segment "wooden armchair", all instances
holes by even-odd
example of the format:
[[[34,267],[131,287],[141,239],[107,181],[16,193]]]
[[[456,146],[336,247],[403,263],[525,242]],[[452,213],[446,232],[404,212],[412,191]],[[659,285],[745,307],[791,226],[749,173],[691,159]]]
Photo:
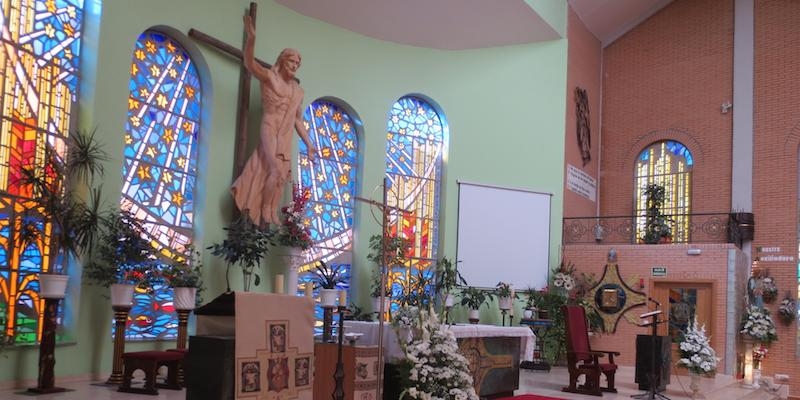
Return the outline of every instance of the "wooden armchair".
[[[615,393],[614,378],[617,366],[614,362],[613,356],[618,356],[620,352],[606,351],[596,351],[592,350],[589,343],[588,326],[584,308],[580,306],[563,306],[562,310],[565,320],[565,328],[567,347],[567,359],[570,383],[561,391],[568,392],[601,396],[603,391]],[[600,374],[606,375],[607,387],[600,387]],[[581,375],[585,375],[585,383],[579,386],[577,382]],[[608,363],[601,363],[599,359],[608,354]]]

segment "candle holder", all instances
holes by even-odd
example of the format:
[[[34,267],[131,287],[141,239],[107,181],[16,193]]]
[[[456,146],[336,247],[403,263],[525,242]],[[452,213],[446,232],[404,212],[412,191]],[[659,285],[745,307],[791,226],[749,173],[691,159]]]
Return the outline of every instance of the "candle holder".
[[[333,376],[335,383],[335,388],[332,396],[334,400],[344,400],[344,389],[343,385],[344,381],[344,369],[342,357],[344,332],[344,328],[343,324],[344,318],[344,314],[347,309],[345,305],[341,305],[338,307],[339,321],[338,329],[337,357],[337,361],[335,371]]]

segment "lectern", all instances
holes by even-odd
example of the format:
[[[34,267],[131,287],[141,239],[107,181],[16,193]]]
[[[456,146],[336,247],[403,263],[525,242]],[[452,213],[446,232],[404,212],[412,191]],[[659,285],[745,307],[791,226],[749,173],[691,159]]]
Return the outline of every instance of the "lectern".
[[[660,393],[666,390],[666,386],[669,382],[670,372],[671,344],[670,336],[657,336],[657,325],[667,320],[660,320],[661,309],[639,315],[643,322],[638,326],[651,327],[651,335],[637,335],[636,346],[636,361],[635,382],[639,384],[639,389],[647,392],[631,397],[639,399],[654,399],[658,398],[663,400],[668,398]],[[649,321],[645,320],[650,317]]]

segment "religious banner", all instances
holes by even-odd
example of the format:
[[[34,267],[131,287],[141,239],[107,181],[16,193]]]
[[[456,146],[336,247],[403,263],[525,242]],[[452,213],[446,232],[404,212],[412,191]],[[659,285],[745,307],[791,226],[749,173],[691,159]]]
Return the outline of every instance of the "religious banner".
[[[314,320],[313,301],[305,297],[259,293],[236,293],[235,301],[235,326],[236,348],[235,378],[236,382],[235,399],[279,400],[288,399],[312,400],[314,347],[313,328]]]

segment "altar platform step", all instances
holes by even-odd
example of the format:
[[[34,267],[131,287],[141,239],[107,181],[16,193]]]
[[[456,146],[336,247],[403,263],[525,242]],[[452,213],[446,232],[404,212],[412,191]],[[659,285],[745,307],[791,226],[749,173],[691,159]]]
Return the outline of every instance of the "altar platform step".
[[[630,400],[632,395],[643,393],[638,388],[638,384],[634,382],[635,367],[620,366],[616,374],[616,386],[618,393],[604,393],[602,397],[597,397],[561,392],[561,388],[567,384],[569,375],[566,367],[553,367],[550,372],[520,370],[520,389],[515,394],[522,394],[529,393],[565,399],[578,399],[589,400],[594,398],[606,400]],[[775,391],[766,385],[762,385],[760,389],[746,389],[741,386],[741,382],[728,375],[719,374],[713,378],[701,378],[699,396],[695,399],[720,400],[773,400],[786,398],[788,392],[786,386],[776,385],[779,389]],[[686,375],[676,375],[673,369],[667,389],[663,394],[673,400],[685,400],[692,399],[690,385],[690,378]]]
[[[590,400],[594,399],[611,400],[631,400],[630,396],[641,392],[634,380],[634,367],[619,367],[616,375],[618,394],[606,393],[601,397],[588,396],[561,392],[561,388],[568,382],[568,373],[565,367],[553,367],[550,372],[520,370],[520,389],[515,393],[520,394],[530,393],[563,399],[575,399]],[[186,390],[161,390],[157,396],[147,396],[117,392],[117,386],[94,385],[92,381],[57,378],[56,383],[73,391],[49,395],[46,399],[63,400],[116,400],[131,399],[186,400]],[[699,399],[718,400],[773,400],[782,398],[778,394],[786,395],[786,386],[782,387],[782,392],[776,393],[770,391],[765,385],[758,389],[746,389],[741,387],[740,382],[729,376],[719,374],[714,379],[702,379]],[[672,400],[690,400],[689,377],[684,375],[677,376],[673,373],[665,394]],[[16,389],[8,389],[0,390],[0,400],[30,400],[31,396],[23,392],[28,387],[37,383],[33,382],[24,382]]]

